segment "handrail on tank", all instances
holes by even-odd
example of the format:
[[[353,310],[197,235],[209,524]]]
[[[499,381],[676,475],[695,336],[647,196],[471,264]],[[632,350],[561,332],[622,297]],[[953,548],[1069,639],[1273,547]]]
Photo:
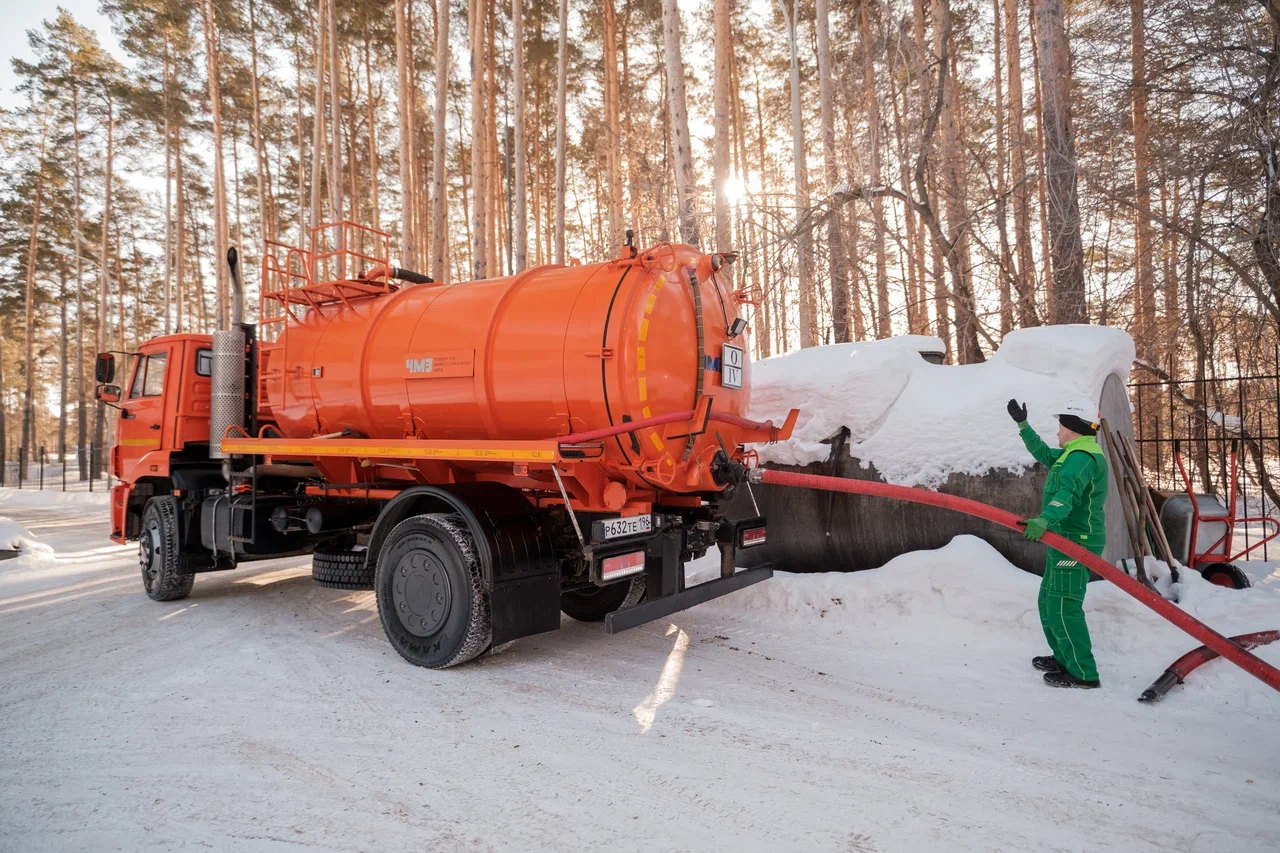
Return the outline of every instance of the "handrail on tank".
[[[329,259],[336,259],[337,275],[334,281],[344,280],[354,275],[357,263],[351,263],[352,269],[348,271],[348,258],[374,263],[389,264],[391,236],[388,232],[348,220],[339,220],[314,226],[311,230],[311,258],[314,270],[319,270]],[[332,248],[327,247],[326,234],[337,229],[337,246]],[[372,238],[373,246],[369,251],[376,254],[368,254],[364,252],[365,234]],[[356,236],[357,248],[352,249],[350,236]],[[313,271],[313,276],[319,275]]]

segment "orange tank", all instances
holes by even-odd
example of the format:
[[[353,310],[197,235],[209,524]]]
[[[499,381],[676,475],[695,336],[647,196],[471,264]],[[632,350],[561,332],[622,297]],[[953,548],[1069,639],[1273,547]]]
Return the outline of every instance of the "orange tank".
[[[420,284],[377,297],[330,302],[290,318],[264,360],[263,409],[287,437],[299,438],[338,433],[373,439],[534,440],[573,435],[696,408],[699,396],[711,397],[715,421],[691,441],[689,420],[656,426],[595,443],[590,456],[610,480],[628,484],[627,489],[690,493],[720,490],[710,477],[710,461],[721,445],[733,451],[749,428],[733,419],[745,415],[750,386],[749,346],[736,299],[712,267],[720,261],[687,245],[661,244],[632,258],[587,265],[537,267],[515,276],[449,285]],[[701,300],[703,353],[700,371],[693,270]]]

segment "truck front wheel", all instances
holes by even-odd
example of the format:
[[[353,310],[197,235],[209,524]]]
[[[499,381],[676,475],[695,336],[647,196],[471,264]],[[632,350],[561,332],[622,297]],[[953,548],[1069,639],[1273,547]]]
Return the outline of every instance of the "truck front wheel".
[[[150,498],[144,509],[139,538],[139,559],[144,589],[149,597],[156,601],[172,601],[186,598],[193,588],[194,574],[179,574],[180,539],[177,501],[172,495]]]
[[[375,583],[378,612],[387,637],[396,650],[410,663],[430,668],[444,668],[469,661],[489,648],[492,634],[490,604],[473,538],[461,516],[446,514],[426,514],[412,517],[398,524],[388,536],[378,560]]]

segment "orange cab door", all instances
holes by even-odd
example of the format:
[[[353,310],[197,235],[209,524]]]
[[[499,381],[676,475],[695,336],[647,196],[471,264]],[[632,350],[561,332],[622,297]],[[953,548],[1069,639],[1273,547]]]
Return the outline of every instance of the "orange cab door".
[[[145,350],[136,360],[125,396],[121,402],[117,437],[119,468],[115,473],[124,479],[132,482],[149,472],[134,469],[143,455],[168,446],[165,439],[172,439],[167,406],[171,388],[176,384],[169,375],[180,368],[176,351],[181,345],[167,344]]]

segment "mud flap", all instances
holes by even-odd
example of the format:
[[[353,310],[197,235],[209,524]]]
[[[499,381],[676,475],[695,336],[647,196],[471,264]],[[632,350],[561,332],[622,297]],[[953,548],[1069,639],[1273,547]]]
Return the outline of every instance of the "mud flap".
[[[558,572],[506,580],[492,585],[490,591],[492,642],[494,646],[513,640],[560,629],[560,578]]]

